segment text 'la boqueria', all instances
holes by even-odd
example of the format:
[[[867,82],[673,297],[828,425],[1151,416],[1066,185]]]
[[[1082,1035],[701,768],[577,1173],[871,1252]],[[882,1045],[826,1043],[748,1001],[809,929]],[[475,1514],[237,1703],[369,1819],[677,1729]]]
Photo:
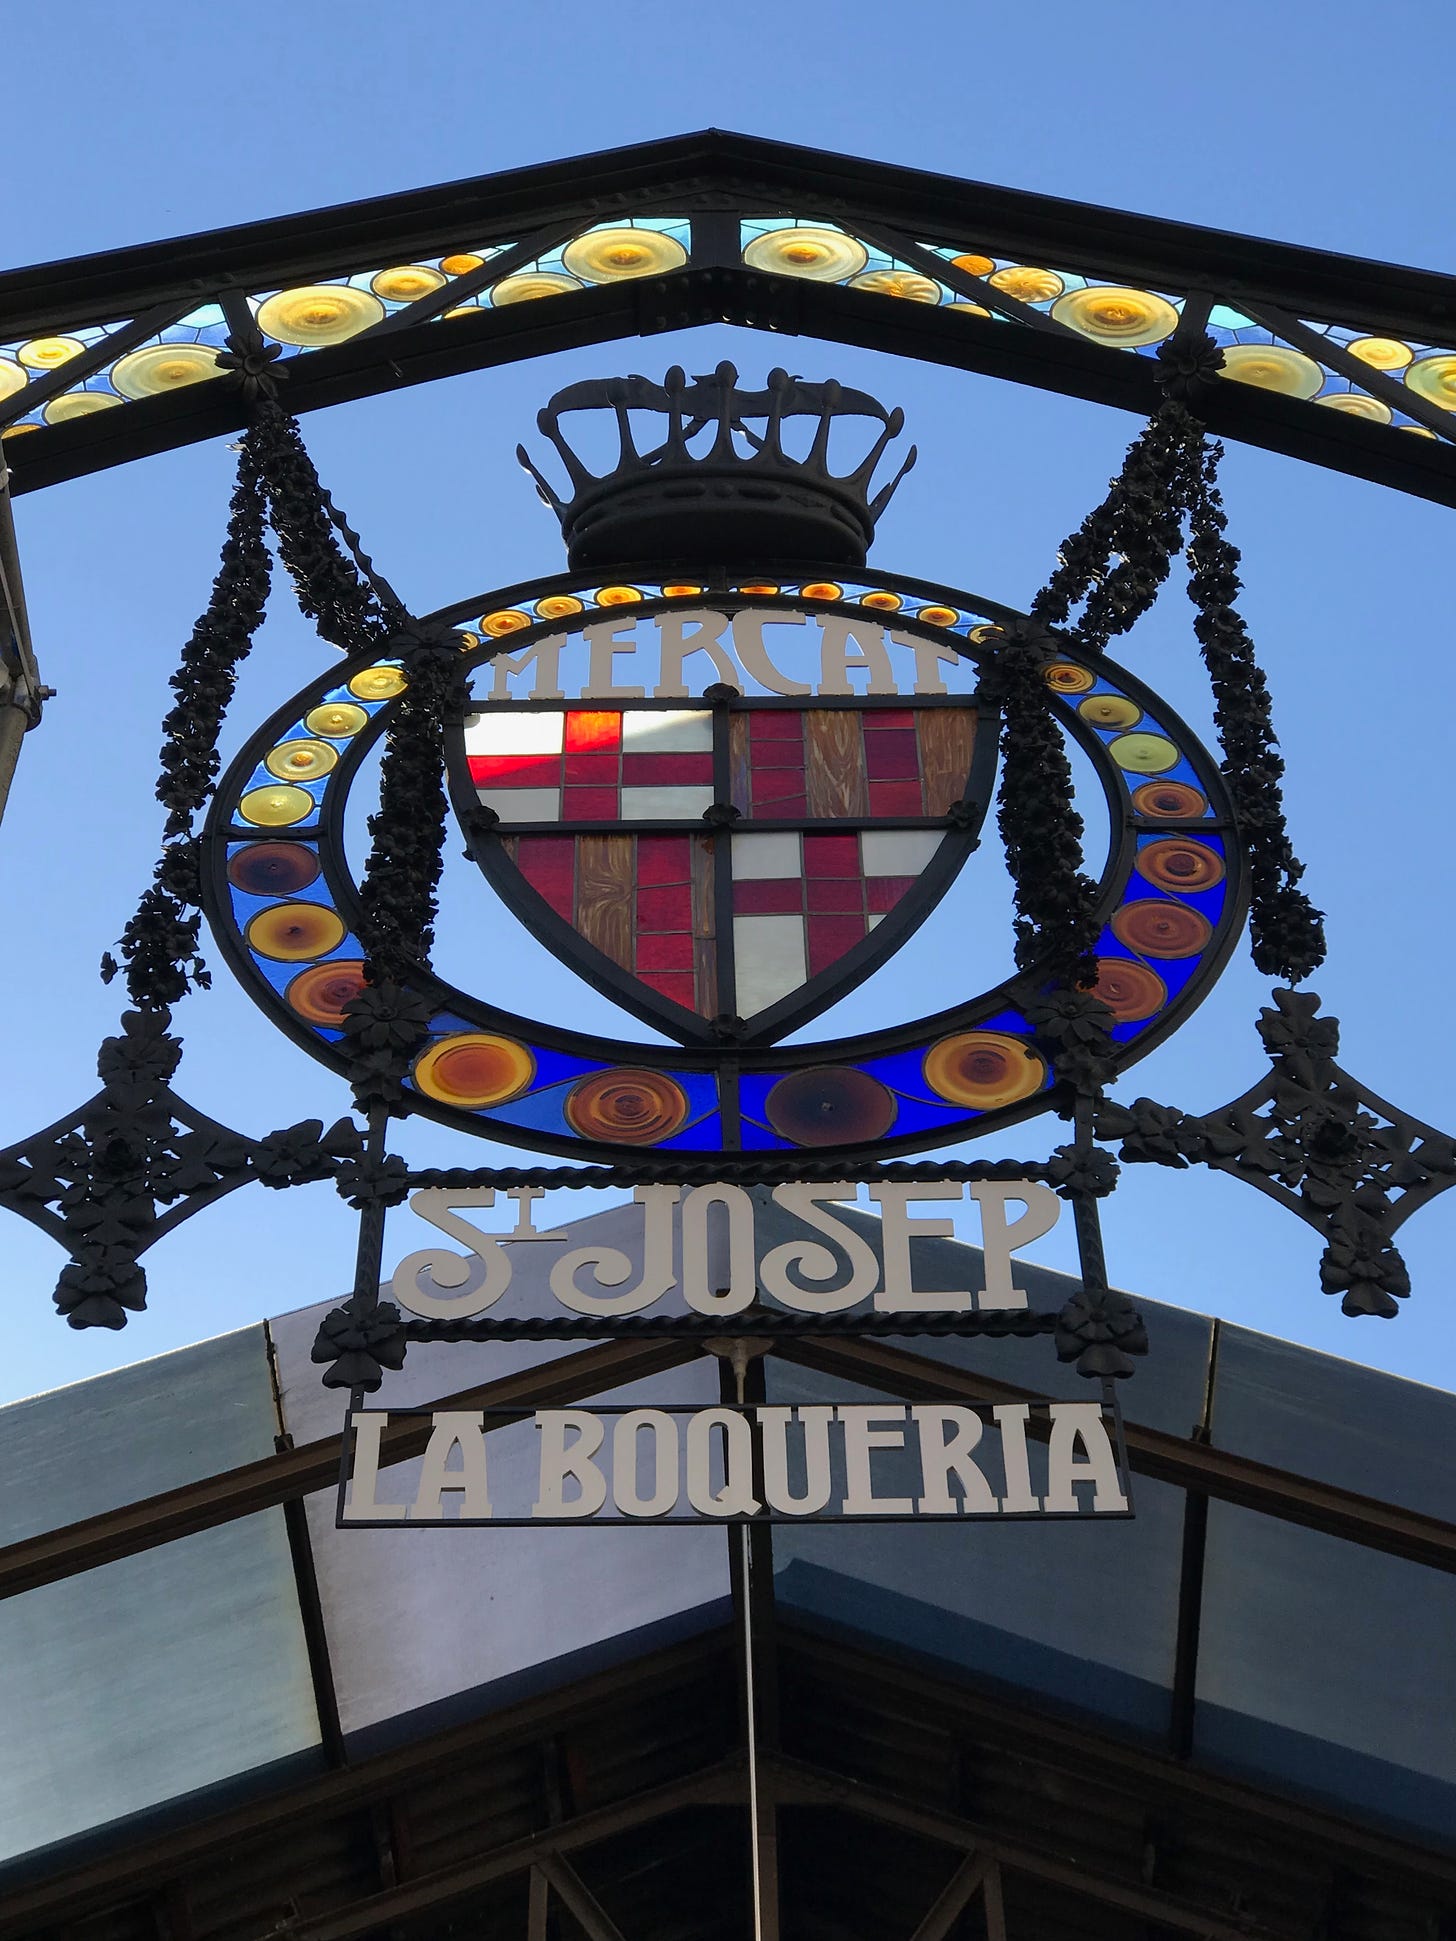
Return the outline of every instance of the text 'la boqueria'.
[[[988,1405],[871,1403],[845,1405],[544,1408],[524,1417],[520,1410],[368,1410],[351,1412],[337,1518],[341,1528],[456,1524],[715,1523],[750,1520],[932,1520],[942,1518],[1110,1517],[1131,1515],[1115,1418],[1094,1401]]]

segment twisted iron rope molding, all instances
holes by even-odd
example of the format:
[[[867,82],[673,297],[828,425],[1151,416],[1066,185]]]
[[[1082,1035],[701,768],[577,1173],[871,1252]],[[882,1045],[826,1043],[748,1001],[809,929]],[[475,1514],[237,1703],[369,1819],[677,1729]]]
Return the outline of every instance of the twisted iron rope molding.
[[[766,1339],[828,1336],[1031,1337],[1055,1332],[1062,1320],[1058,1313],[1024,1310],[975,1312],[939,1315],[913,1314],[825,1315],[751,1310],[719,1315],[536,1317],[505,1318],[409,1319],[402,1324],[407,1339],[420,1342],[561,1341],[630,1338]]]

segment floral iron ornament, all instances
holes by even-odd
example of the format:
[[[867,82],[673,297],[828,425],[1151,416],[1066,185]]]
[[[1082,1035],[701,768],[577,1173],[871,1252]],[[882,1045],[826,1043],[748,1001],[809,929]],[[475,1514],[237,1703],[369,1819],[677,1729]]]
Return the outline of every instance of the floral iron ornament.
[[[1096,1112],[1097,1135],[1119,1142],[1122,1160],[1183,1168],[1197,1162],[1243,1179],[1306,1221],[1327,1240],[1319,1274],[1324,1292],[1341,1295],[1345,1314],[1394,1317],[1398,1299],[1411,1293],[1409,1275],[1391,1237],[1410,1215],[1456,1181],[1456,1141],[1366,1090],[1334,1061],[1339,1041],[1338,1020],[1319,1016],[1319,998],[1312,992],[1276,989],[1274,1007],[1261,1010],[1258,1027],[1272,1070],[1233,1102],[1207,1115],[1194,1116],[1143,1098],[1126,1107],[1105,1101]]]

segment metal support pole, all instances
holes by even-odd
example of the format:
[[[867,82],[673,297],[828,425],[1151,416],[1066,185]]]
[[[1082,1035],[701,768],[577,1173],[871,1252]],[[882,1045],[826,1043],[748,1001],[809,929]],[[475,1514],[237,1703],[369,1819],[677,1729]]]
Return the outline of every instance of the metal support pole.
[[[51,691],[41,687],[32,649],[9,493],[9,469],[0,455],[0,819],[3,815],[23,736],[39,720],[41,704]]]

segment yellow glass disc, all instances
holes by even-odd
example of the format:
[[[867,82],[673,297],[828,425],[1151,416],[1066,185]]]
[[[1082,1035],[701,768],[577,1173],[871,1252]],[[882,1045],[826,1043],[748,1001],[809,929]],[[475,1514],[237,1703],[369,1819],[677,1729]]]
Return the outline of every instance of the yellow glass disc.
[[[1157,294],[1123,286],[1086,288],[1064,294],[1053,306],[1051,316],[1094,341],[1130,348],[1153,344],[1169,336],[1178,324],[1178,313],[1173,305]]]
[[[900,596],[890,591],[881,589],[867,592],[861,596],[860,604],[873,609],[887,611],[898,611],[903,604]]]
[[[482,617],[478,624],[482,632],[492,638],[498,638],[530,626],[532,622],[529,616],[520,610],[509,609],[497,611]]]
[[[27,423],[18,423],[0,429],[0,438],[13,439],[27,433],[33,432],[41,428],[33,424]]]
[[[63,394],[50,400],[42,409],[42,416],[47,424],[57,424],[96,413],[119,405],[122,400],[107,393],[81,390]]]
[[[1433,439],[1438,435],[1426,426],[1411,424],[1397,428],[1403,431],[1424,437]],[[36,428],[31,426],[16,426],[4,435],[11,436],[13,432]]]
[[[365,710],[349,703],[327,702],[313,709],[305,717],[305,725],[313,734],[335,739],[347,739],[355,734],[366,725],[369,718]]]
[[[379,297],[391,302],[410,303],[441,287],[448,279],[442,272],[423,265],[409,265],[379,271],[371,280],[370,288]]]
[[[1321,397],[1315,401],[1321,406],[1372,421],[1387,424],[1391,421],[1393,414],[1390,406],[1383,402],[1358,391]]]
[[[627,227],[597,229],[575,239],[563,250],[563,264],[568,272],[589,282],[600,283],[665,273],[682,267],[687,261],[687,252],[680,242],[656,230]]]
[[[328,346],[346,341],[385,316],[384,307],[375,295],[346,285],[313,285],[282,291],[267,299],[256,312],[259,330],[282,343],[307,348]]]
[[[816,600],[835,601],[843,599],[843,588],[839,584],[830,582],[814,582],[804,585],[801,590],[803,597]]]
[[[243,819],[258,826],[273,827],[287,826],[302,821],[314,811],[315,805],[312,796],[302,788],[282,784],[275,786],[262,786],[244,793],[239,804],[239,812]]]
[[[984,623],[970,630],[968,638],[972,644],[983,644],[988,641],[1001,637],[1002,629],[997,623]]]
[[[364,669],[348,681],[348,690],[363,700],[389,700],[404,692],[408,684],[402,672],[396,667],[384,665]]]
[[[1008,1034],[979,1031],[958,1034],[937,1043],[926,1053],[923,1068],[926,1084],[947,1101],[984,1111],[1011,1104],[1040,1090],[1046,1079],[1046,1064],[1025,1042]]]
[[[990,276],[996,269],[995,260],[982,255],[967,253],[951,258],[954,267],[967,273],[984,279]]]
[[[5,398],[23,389],[28,380],[26,373],[23,368],[9,358],[0,357],[0,398]]]
[[[178,343],[148,346],[130,353],[118,360],[111,372],[111,381],[121,396],[133,400],[160,394],[219,376],[216,350],[206,345]]]
[[[1019,265],[1013,265],[994,272],[988,279],[995,287],[1021,301],[1028,303],[1046,301],[1061,295],[1064,285],[1060,275],[1045,269]]]
[[[583,286],[573,278],[559,274],[543,272],[526,272],[505,278],[490,289],[490,301],[495,307],[577,291]]]
[[[265,757],[265,767],[282,781],[303,783],[317,780],[331,771],[338,762],[338,751],[325,742],[308,739],[292,739],[279,744]]]
[[[481,637],[472,631],[461,629],[460,634],[461,651],[468,651],[479,646],[481,642]]]
[[[835,230],[805,226],[770,231],[753,239],[743,250],[744,262],[751,268],[814,280],[837,281],[860,273],[868,261],[868,249],[855,238]]]
[[[963,300],[956,300],[944,307],[977,316],[990,318],[993,314],[989,309],[979,303]]]
[[[1132,772],[1152,774],[1162,772],[1175,765],[1179,758],[1177,747],[1165,737],[1150,733],[1133,733],[1120,736],[1109,744],[1109,751],[1119,767]]]
[[[912,301],[936,304],[941,296],[939,286],[930,278],[912,271],[883,270],[863,273],[851,279],[851,287]]]
[[[664,597],[677,598],[697,596],[703,592],[702,586],[696,584],[676,583],[669,585],[663,585],[662,592]]]
[[[474,302],[470,302],[454,306],[443,313],[443,319],[448,319],[480,315],[480,305]]]
[[[939,626],[947,626],[955,624],[960,617],[957,610],[944,606],[931,605],[920,609],[917,618],[923,622]]]
[[[582,611],[583,605],[581,599],[568,595],[556,595],[545,597],[535,603],[535,613],[539,618],[548,620],[565,618]]]
[[[300,962],[325,956],[343,941],[346,931],[344,923],[333,910],[315,903],[295,902],[275,905],[256,914],[246,926],[245,935],[249,946],[258,954],[276,961]]]
[[[463,1032],[444,1037],[429,1047],[417,1060],[413,1070],[414,1082],[423,1093],[437,1101],[464,1109],[479,1109],[505,1102],[521,1094],[535,1078],[536,1058],[526,1046],[501,1035]]]
[[[598,605],[606,607],[633,604],[641,601],[643,596],[640,590],[635,587],[624,585],[613,585],[600,588],[595,595]]]
[[[1326,381],[1320,366],[1302,353],[1282,345],[1231,345],[1223,350],[1224,362],[1220,375],[1224,378],[1300,399],[1312,399]]]
[[[1413,355],[1411,348],[1401,340],[1372,336],[1355,339],[1348,346],[1349,353],[1377,370],[1389,371],[1402,369],[1411,363]]]
[[[1090,696],[1078,704],[1078,714],[1093,726],[1106,729],[1132,727],[1141,717],[1142,711],[1131,699],[1111,694]]]
[[[740,594],[751,595],[773,596],[778,594],[781,589],[777,584],[764,582],[742,583],[736,589]]]
[[[1456,355],[1445,353],[1440,355],[1423,358],[1412,364],[1405,372],[1405,383],[1417,395],[1447,410],[1456,410]]]
[[[485,259],[478,255],[468,252],[458,252],[442,258],[440,268],[449,278],[466,274],[475,269],[481,267]]]
[[[20,363],[28,369],[46,371],[54,369],[82,352],[85,347],[81,341],[66,335],[34,339],[20,346],[16,353]]]
[[[1090,670],[1068,662],[1055,662],[1048,665],[1043,672],[1044,683],[1055,692],[1063,694],[1087,693],[1094,685],[1096,677]],[[970,638],[976,639],[976,632]]]

